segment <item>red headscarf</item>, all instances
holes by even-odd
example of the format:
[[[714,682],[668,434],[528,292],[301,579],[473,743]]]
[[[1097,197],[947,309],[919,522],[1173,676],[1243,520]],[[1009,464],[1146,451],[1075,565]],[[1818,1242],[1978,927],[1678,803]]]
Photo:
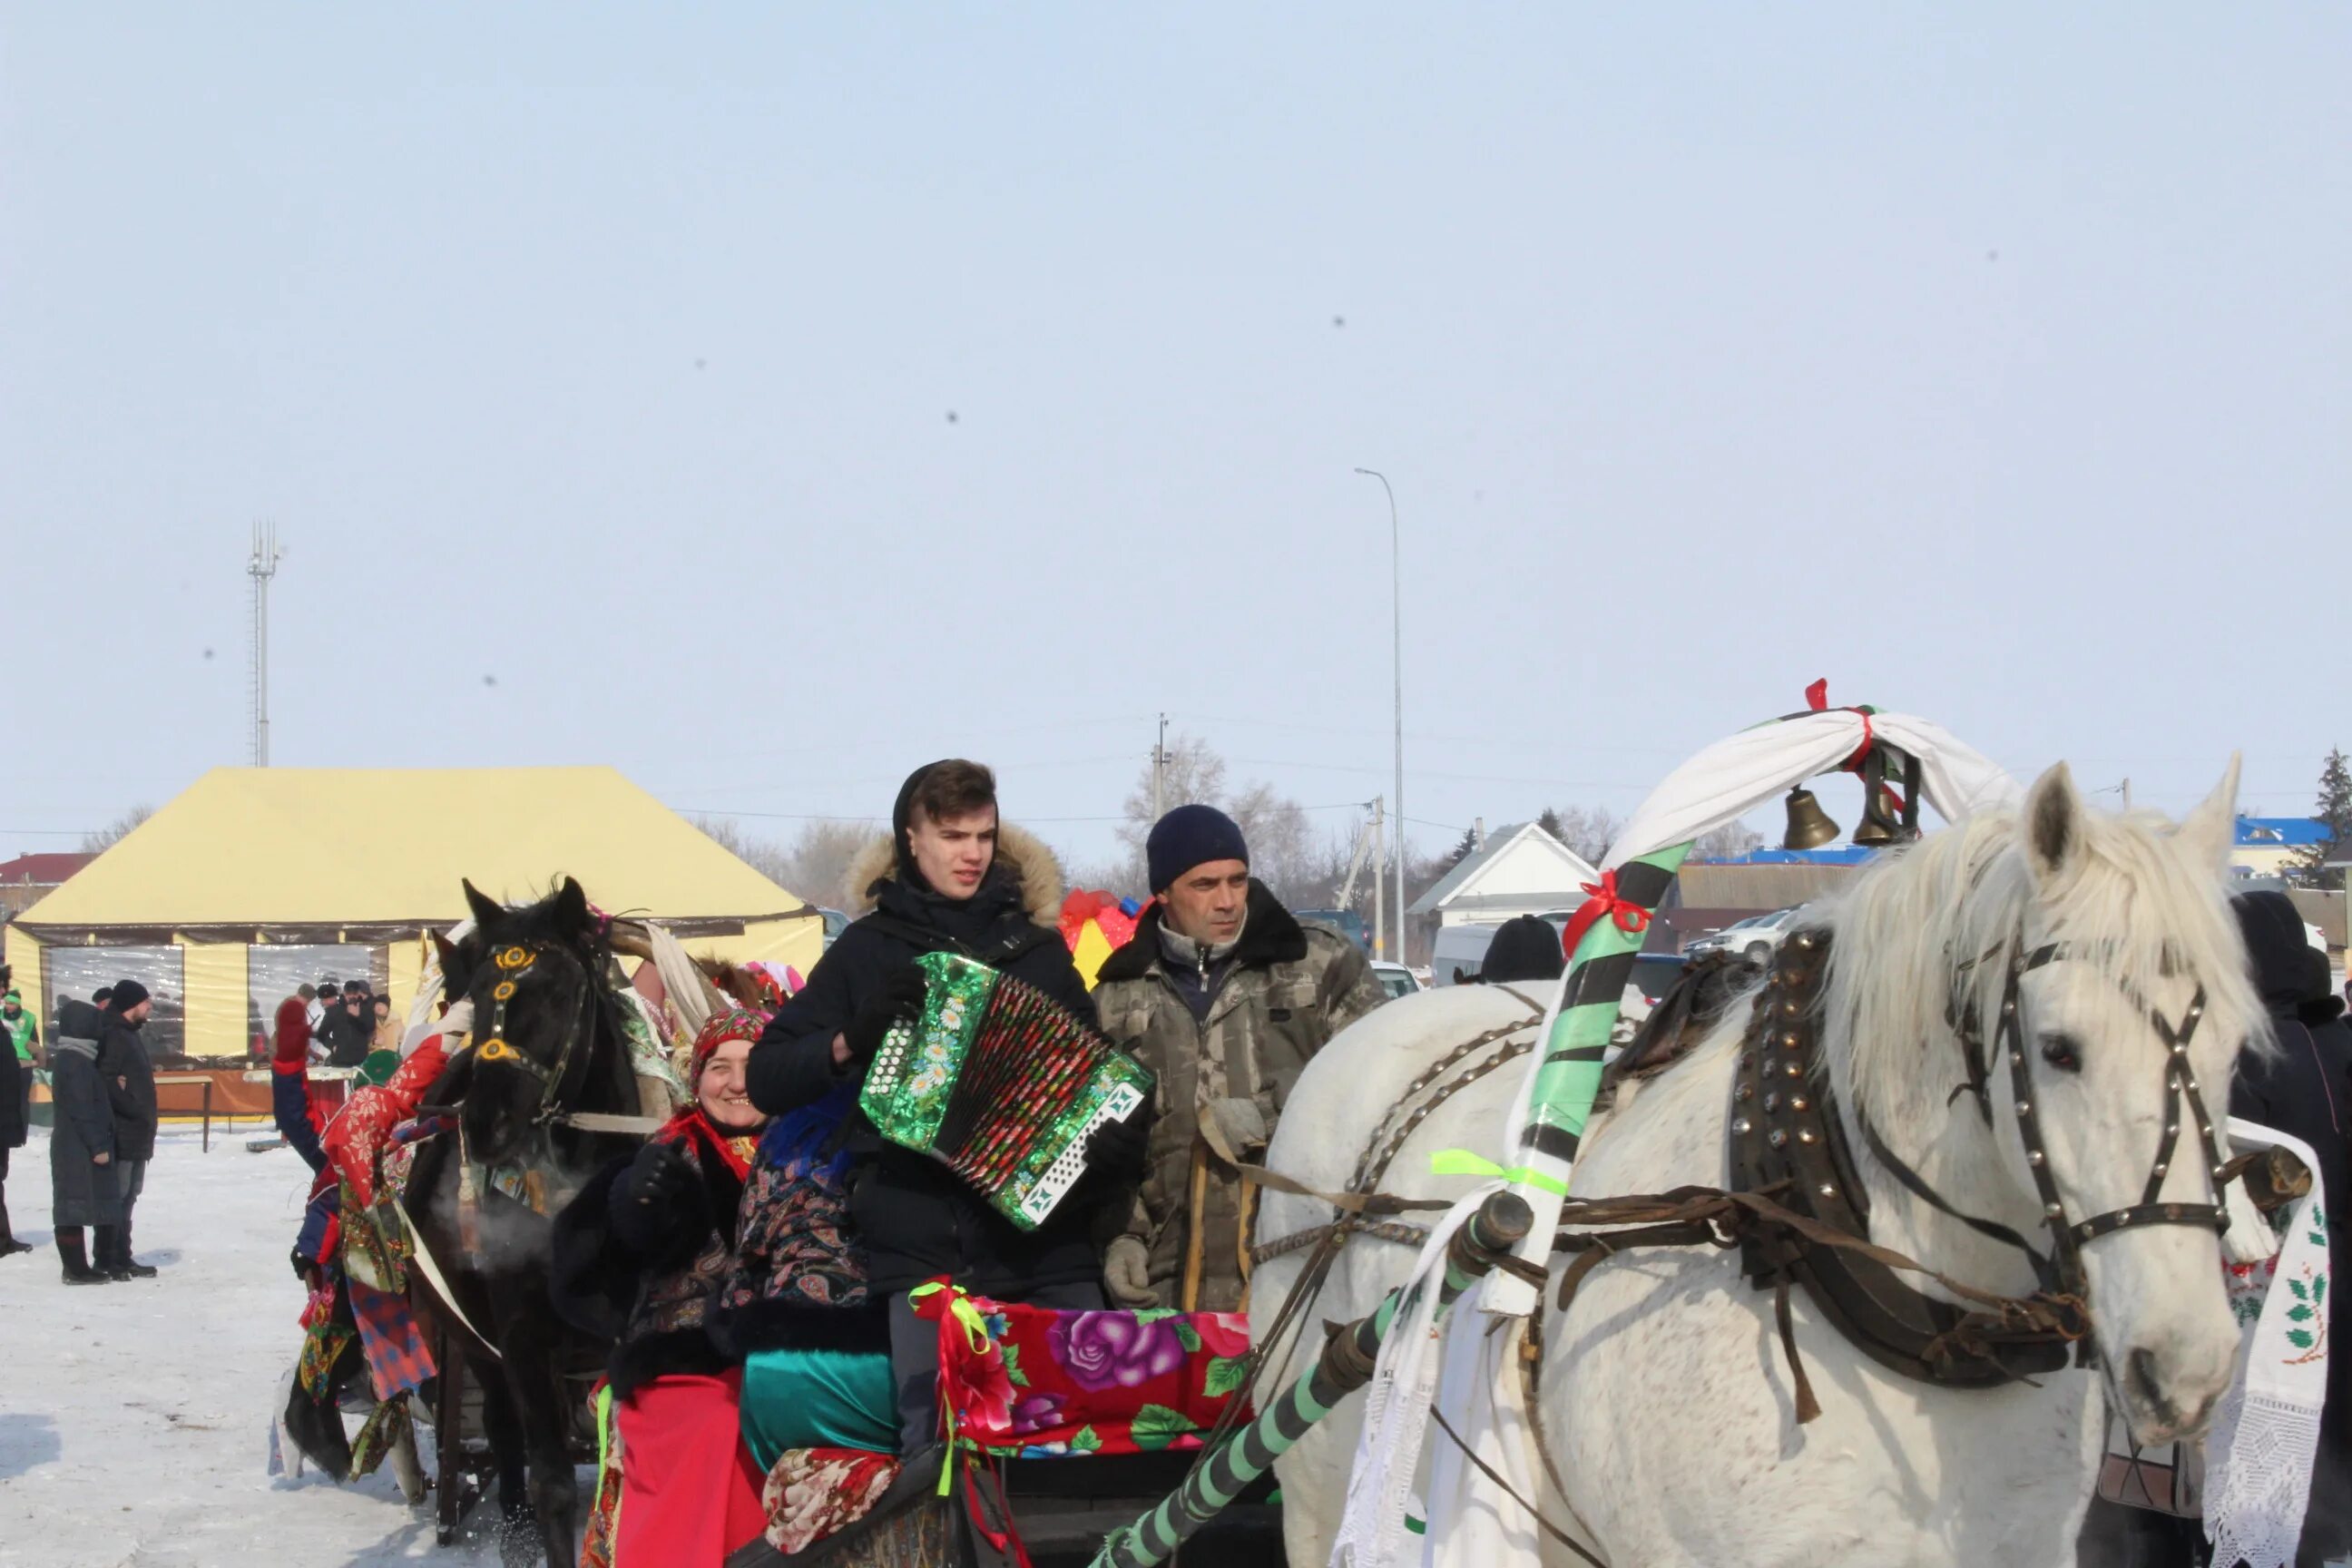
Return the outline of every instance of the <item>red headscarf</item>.
[[[698,1101],[671,1119],[655,1136],[689,1146],[698,1145],[719,1157],[740,1180],[748,1179],[751,1160],[758,1145],[758,1132],[742,1133],[718,1127],[704,1111]],[[768,1019],[762,1014],[738,1007],[713,1014],[698,1032],[691,1048],[688,1078],[688,1090],[698,1094],[698,1079],[719,1046],[736,1040],[756,1042]]]

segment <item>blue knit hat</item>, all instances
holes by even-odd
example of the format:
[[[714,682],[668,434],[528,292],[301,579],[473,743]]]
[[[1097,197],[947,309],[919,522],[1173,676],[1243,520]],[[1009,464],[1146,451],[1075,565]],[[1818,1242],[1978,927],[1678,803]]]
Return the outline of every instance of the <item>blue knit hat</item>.
[[[1162,816],[1151,828],[1146,845],[1148,878],[1151,891],[1164,891],[1191,868],[1213,861],[1237,859],[1246,865],[1250,858],[1242,830],[1231,817],[1210,805],[1193,804],[1178,806]]]

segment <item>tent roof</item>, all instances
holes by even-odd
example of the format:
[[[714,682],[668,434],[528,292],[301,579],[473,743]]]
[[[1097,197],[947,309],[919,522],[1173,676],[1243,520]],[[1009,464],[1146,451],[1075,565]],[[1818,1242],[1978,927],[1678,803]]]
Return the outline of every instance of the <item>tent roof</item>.
[[[569,874],[603,910],[728,925],[787,915],[807,907],[608,766],[455,770],[215,769],[18,919],[20,926],[45,940],[121,940],[124,928],[250,941],[343,940],[329,933],[450,923],[467,915],[460,879],[505,901],[527,902]]]

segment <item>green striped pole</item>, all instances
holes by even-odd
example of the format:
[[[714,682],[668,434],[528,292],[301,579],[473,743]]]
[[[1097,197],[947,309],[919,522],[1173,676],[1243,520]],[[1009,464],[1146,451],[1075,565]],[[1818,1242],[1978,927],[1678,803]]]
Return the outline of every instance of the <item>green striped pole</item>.
[[[1371,1376],[1379,1351],[1402,1306],[1409,1286],[1389,1292],[1373,1313],[1335,1331],[1316,1363],[1252,1423],[1228,1437],[1197,1465],[1183,1485],[1150,1513],[1110,1535],[1093,1561],[1092,1568],[1143,1568],[1168,1561],[1188,1539],[1260,1477],[1315,1424]],[[1449,1245],[1438,1303],[1439,1314],[1525,1239],[1534,1218],[1526,1202],[1508,1191],[1491,1194]]]

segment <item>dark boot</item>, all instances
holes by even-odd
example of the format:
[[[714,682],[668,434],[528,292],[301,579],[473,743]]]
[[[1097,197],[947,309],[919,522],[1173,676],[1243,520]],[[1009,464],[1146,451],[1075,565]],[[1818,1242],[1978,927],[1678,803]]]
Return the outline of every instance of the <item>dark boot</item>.
[[[131,1257],[132,1233],[131,1222],[127,1218],[119,1230],[116,1243],[115,1260],[118,1271],[131,1278],[147,1279],[155,1278],[159,1271],[156,1267],[139,1263]]]
[[[91,1268],[86,1254],[84,1230],[79,1226],[59,1226],[55,1232],[55,1243],[63,1263],[63,1279],[67,1285],[89,1285],[108,1282],[106,1275]]]
[[[14,1238],[4,1197],[0,1197],[0,1258],[12,1254],[35,1250],[31,1245]]]
[[[92,1264],[95,1270],[110,1280],[119,1282],[131,1278],[122,1267],[121,1259],[121,1229],[119,1226],[100,1226],[94,1227],[91,1241]]]

